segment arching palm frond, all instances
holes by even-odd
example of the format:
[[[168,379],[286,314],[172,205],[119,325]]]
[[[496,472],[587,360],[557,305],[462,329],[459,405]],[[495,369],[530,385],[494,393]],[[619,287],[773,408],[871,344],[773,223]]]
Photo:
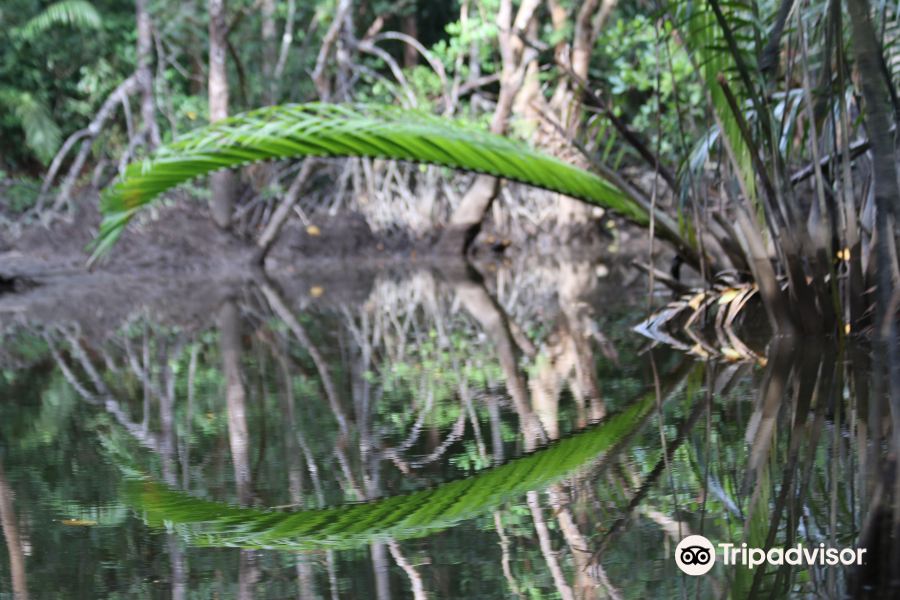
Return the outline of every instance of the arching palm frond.
[[[603,206],[641,225],[649,221],[647,209],[618,188],[597,175],[535,151],[522,144],[475,129],[463,123],[394,107],[375,105],[335,105],[312,103],[268,107],[232,117],[189,133],[177,141],[161,148],[148,160],[131,164],[127,169],[123,180],[103,195],[102,204],[104,219],[94,249],[94,259],[108,250],[134,215],[165,191],[191,179],[213,171],[266,160],[309,156],[386,158],[432,164],[497,176],[547,189]]]
[[[26,38],[31,38],[48,30],[55,26],[64,25],[86,29],[96,29],[100,27],[102,21],[100,15],[91,3],[84,0],[63,0],[50,5],[39,14],[28,21],[20,30],[22,35]]]
[[[542,488],[569,475],[620,444],[642,427],[657,405],[656,393],[648,393],[623,411],[588,429],[561,440],[548,447],[469,477],[408,494],[383,498],[371,502],[320,509],[286,512],[234,507],[223,503],[202,500],[150,480],[132,481],[127,493],[128,501],[143,513],[150,524],[171,524],[193,544],[204,546],[230,546],[300,550],[320,548],[353,548],[381,539],[403,540],[419,537],[445,529],[463,520],[476,517],[528,491]],[[685,370],[679,368],[678,382],[685,376]]]

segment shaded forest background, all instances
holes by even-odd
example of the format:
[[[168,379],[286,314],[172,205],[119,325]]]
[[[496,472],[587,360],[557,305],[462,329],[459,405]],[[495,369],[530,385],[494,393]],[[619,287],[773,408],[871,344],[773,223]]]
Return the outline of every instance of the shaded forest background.
[[[0,161],[7,219],[34,207],[64,209],[77,189],[104,187],[132,159],[211,120],[262,105],[316,100],[390,103],[465,119],[475,125],[529,141],[563,158],[587,164],[579,149],[583,143],[616,170],[644,164],[610,123],[610,114],[641,137],[643,145],[674,161],[678,138],[697,135],[710,125],[702,106],[701,79],[691,77],[691,61],[673,38],[661,4],[613,1],[580,3],[444,2],[208,2],[139,1],[135,3],[67,1],[54,3],[13,0],[2,8],[3,40],[0,62],[0,127],[4,148]],[[402,230],[422,234],[446,222],[467,192],[489,195],[497,190],[470,190],[466,179],[442,171],[352,161],[346,166],[314,169],[299,206],[304,211],[351,209],[363,213],[374,230]],[[564,199],[547,202],[520,192],[514,201],[494,208],[498,221],[519,224],[533,233],[549,222],[582,223],[601,214]],[[262,166],[243,172],[236,191],[237,214],[265,221],[265,214],[248,214],[289,191],[297,169]],[[582,107],[587,79],[604,82],[601,94],[589,94],[590,106]],[[632,174],[647,181],[646,165]],[[457,214],[455,218],[471,221],[481,216]]]

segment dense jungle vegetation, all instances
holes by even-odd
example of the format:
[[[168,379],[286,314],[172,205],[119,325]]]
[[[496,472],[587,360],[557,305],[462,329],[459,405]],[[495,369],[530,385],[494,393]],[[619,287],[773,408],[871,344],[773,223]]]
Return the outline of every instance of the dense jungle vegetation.
[[[900,532],[900,242],[897,126],[900,121],[900,7],[881,0],[283,0],[3,0],[0,7],[0,522],[5,543],[0,578],[17,599],[62,588],[112,597],[170,596],[275,597],[392,597],[391,589],[413,597],[584,598],[828,596],[896,593]],[[686,584],[669,555],[686,530],[766,548],[804,543],[867,547],[878,558],[858,569],[788,568],[735,569]],[[371,234],[341,266],[299,264],[303,248],[357,234],[338,229],[350,214]],[[308,244],[279,262],[274,247],[293,230]],[[596,235],[605,254],[584,259],[565,253]],[[395,250],[396,268],[361,264]],[[241,264],[217,271],[194,255]]]
[[[895,87],[897,10],[887,4],[778,2],[550,2],[352,3],[244,2],[175,3],[138,1],[134,7],[81,1],[51,3],[9,2],[3,9],[4,58],[2,63],[4,219],[50,215],[68,209],[77,190],[106,187],[120,173],[126,180],[104,196],[105,219],[97,250],[106,250],[137,210],[162,191],[210,171],[210,214],[217,224],[256,237],[261,261],[287,218],[321,210],[357,209],[375,229],[440,232],[440,249],[464,252],[490,212],[502,176],[598,204],[673,242],[679,256],[709,281],[754,280],[774,331],[847,334],[872,326],[884,343],[895,336],[897,253],[895,119],[900,110]],[[601,213],[566,196],[529,203],[510,199],[494,213],[567,227],[590,222]],[[368,160],[331,163],[312,159],[323,156],[394,158],[454,167],[483,174],[465,182],[441,169],[423,170]],[[213,124],[251,107],[313,101],[354,106],[346,109],[319,105],[263,109]],[[526,154],[525,142],[557,163]],[[257,162],[238,175],[219,169]]]

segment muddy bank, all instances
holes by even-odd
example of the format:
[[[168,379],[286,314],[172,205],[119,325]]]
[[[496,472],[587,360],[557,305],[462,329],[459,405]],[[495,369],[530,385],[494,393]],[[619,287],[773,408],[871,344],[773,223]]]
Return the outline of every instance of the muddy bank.
[[[257,232],[230,233],[222,231],[212,223],[205,203],[182,194],[177,199],[145,212],[135,219],[110,253],[94,270],[117,274],[149,271],[161,273],[232,273],[246,268]],[[360,214],[343,213],[335,216],[316,215],[303,224],[296,218],[285,226],[269,256],[266,269],[324,261],[382,263],[412,260],[459,260],[458,255],[435,255],[435,243],[440,235],[440,230],[416,237],[401,233],[374,233]],[[59,218],[49,225],[36,223],[0,232],[0,276],[16,275],[37,278],[53,275],[84,273],[90,245],[99,227],[98,197],[88,194],[78,201],[69,221]],[[610,222],[592,222],[564,230],[545,231],[531,236],[509,236],[495,232],[489,219],[471,249],[469,259],[492,260],[524,253],[541,256],[566,256],[573,259],[593,260],[613,254],[638,255],[646,252],[646,233],[627,227],[612,227]]]
[[[401,235],[377,236],[359,215],[319,216],[304,224],[296,220],[286,226],[262,270],[252,262],[253,238],[220,231],[209,218],[205,206],[197,201],[175,202],[148,212],[132,224],[106,258],[89,272],[85,263],[100,221],[95,197],[81,200],[72,220],[0,232],[0,324],[78,322],[83,329],[98,333],[120,324],[143,310],[161,321],[186,328],[204,324],[226,298],[245,293],[261,280],[275,283],[297,305],[320,302],[353,304],[364,301],[376,276],[403,277],[423,267],[446,279],[491,277],[493,273],[523,261],[577,262],[599,266],[600,271],[620,270],[622,283],[639,284],[640,275],[629,266],[631,259],[647,252],[640,232],[596,232],[586,228],[573,234],[565,244],[546,236],[523,248],[493,233],[489,227],[479,236],[467,262],[459,255],[436,255],[433,251],[434,236],[415,239]]]
[[[229,274],[246,270],[253,250],[252,235],[241,236],[221,230],[213,224],[204,205],[198,202],[179,202],[148,211],[135,219],[114,247],[92,270],[97,273],[133,274],[140,272],[175,274]],[[100,222],[96,199],[87,198],[80,202],[71,220],[58,219],[49,225],[34,224],[0,233],[0,274],[13,274],[38,278],[53,275],[87,273],[86,263]],[[375,259],[391,257],[413,246],[404,239],[378,240],[360,217],[352,216],[318,219],[315,226],[305,227],[299,223],[289,223],[270,254],[273,261],[284,264],[300,260],[345,259],[351,255]]]

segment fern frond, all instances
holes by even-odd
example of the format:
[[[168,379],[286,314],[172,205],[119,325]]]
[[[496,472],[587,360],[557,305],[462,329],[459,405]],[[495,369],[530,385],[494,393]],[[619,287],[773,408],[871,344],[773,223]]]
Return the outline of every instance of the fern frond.
[[[60,129],[53,119],[47,106],[29,93],[20,90],[3,87],[0,91],[0,104],[13,111],[26,135],[26,144],[44,164],[52,159],[60,144],[61,138],[61,133]]]
[[[98,29],[101,24],[101,16],[91,3],[84,0],[62,0],[51,5],[27,22],[21,29],[21,34],[26,38],[32,38],[58,25],[63,25],[85,29]]]

